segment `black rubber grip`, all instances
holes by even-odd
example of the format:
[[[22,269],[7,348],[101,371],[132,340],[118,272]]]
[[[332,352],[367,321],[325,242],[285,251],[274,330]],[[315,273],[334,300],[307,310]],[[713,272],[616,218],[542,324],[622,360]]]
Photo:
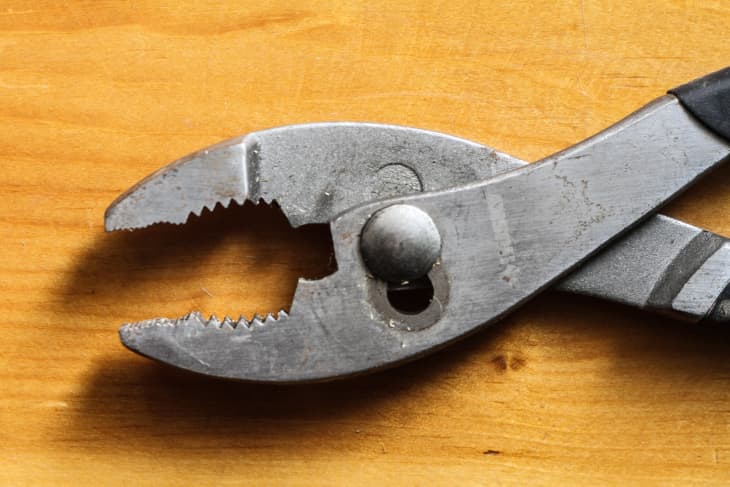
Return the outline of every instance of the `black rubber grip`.
[[[724,69],[695,80],[669,91],[669,93],[677,97],[683,106],[706,127],[718,135],[730,141],[730,67]]]

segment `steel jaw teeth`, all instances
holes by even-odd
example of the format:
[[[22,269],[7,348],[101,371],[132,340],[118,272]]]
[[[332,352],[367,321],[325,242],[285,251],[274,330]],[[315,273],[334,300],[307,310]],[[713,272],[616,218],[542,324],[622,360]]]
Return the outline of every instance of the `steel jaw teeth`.
[[[223,209],[229,208],[232,202],[242,207],[246,203],[250,203],[255,206],[264,205],[277,205],[276,200],[266,200],[264,197],[256,199],[248,198],[233,198],[223,201],[217,201],[213,203],[205,204],[200,208],[191,210],[184,221],[177,222],[163,222],[165,223],[170,223],[180,225],[187,223],[191,216],[200,217],[206,209],[207,210],[212,213],[216,211],[219,207]],[[158,223],[164,223],[162,222],[155,222]]]
[[[189,155],[172,163],[144,179],[116,199],[108,208],[105,215],[105,227],[107,231],[140,229],[158,223],[184,224],[192,214],[198,216],[206,209],[213,211],[219,205],[226,209],[233,201],[242,206],[249,196],[249,172],[246,166],[246,142],[244,137],[237,137]]]
[[[218,329],[232,331],[242,329],[252,329],[258,326],[266,326],[278,323],[289,316],[286,311],[282,310],[276,313],[269,313],[262,317],[256,314],[250,321],[242,316],[235,320],[227,316],[220,320],[214,313],[206,320],[204,316],[198,311],[192,312],[178,319],[156,318],[123,325],[120,331],[132,332],[154,327],[179,327],[188,326],[202,328]]]

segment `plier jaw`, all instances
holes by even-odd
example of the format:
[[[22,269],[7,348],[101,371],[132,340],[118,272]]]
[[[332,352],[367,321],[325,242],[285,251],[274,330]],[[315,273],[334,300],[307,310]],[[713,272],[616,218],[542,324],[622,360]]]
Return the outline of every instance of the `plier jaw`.
[[[364,123],[324,123],[288,126],[253,133],[226,141],[185,157],[150,175],[115,200],[106,212],[106,230],[132,230],[158,223],[184,224],[190,215],[199,215],[204,208],[226,207],[233,202],[276,203],[293,226],[315,223],[329,223],[333,235],[341,237],[334,245],[338,272],[317,281],[300,279],[290,308],[252,319],[205,317],[195,311],[177,319],[158,318],[125,325],[119,330],[122,343],[135,352],[179,367],[209,375],[255,381],[289,382],[319,380],[356,373],[386,365],[390,354],[385,343],[365,345],[376,338],[366,328],[352,329],[346,325],[356,315],[376,318],[378,311],[365,304],[372,300],[388,313],[387,330],[417,329],[435,321],[434,303],[428,312],[415,315],[400,312],[388,303],[388,283],[374,278],[362,264],[356,244],[360,229],[337,230],[337,215],[372,199],[437,190],[482,180],[521,166],[523,162],[493,149],[463,139],[414,128]],[[357,342],[383,355],[379,359],[373,354],[355,370],[352,364],[338,370],[330,358],[349,353],[332,347]],[[434,271],[437,298],[447,291],[444,273]],[[341,323],[335,327],[322,327],[324,322]],[[358,303],[364,307],[350,309]]]
[[[105,215],[105,230],[132,230],[158,223],[184,224],[190,215],[199,215],[205,209],[213,210],[217,205],[225,207],[234,202],[240,205],[246,201],[270,203],[276,202],[293,227],[317,223],[327,223],[339,213],[366,201],[444,188],[480,180],[519,166],[520,160],[475,143],[443,134],[406,127],[376,124],[343,122],[291,125],[252,133],[225,141],[196,152],[170,164],[150,175],[119,196],[108,208]]]
[[[139,229],[159,223],[184,224],[191,215],[199,216],[204,209],[213,210],[217,205],[228,207],[233,201],[242,206],[249,194],[249,175],[245,166],[247,146],[245,137],[236,137],[191,154],[172,163],[151,174],[122,194],[107,208],[104,219],[106,231]]]

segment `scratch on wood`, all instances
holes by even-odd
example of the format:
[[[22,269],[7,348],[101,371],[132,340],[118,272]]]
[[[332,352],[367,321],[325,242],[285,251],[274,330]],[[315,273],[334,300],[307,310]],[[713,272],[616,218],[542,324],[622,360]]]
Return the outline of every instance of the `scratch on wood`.
[[[588,48],[587,37],[586,16],[585,18],[585,0],[581,0],[581,11],[583,32],[584,42],[584,46],[586,49]]]

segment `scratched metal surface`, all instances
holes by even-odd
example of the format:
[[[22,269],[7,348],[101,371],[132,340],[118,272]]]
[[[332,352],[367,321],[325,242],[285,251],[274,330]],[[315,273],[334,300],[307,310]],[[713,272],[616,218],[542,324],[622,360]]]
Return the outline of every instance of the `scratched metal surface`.
[[[680,106],[676,98],[667,94],[580,145],[535,164],[463,187],[363,205],[338,216],[331,224],[337,268],[336,273],[318,280],[300,280],[289,312],[234,329],[231,323],[207,322],[194,314],[176,320],[154,319],[123,327],[119,334],[126,345],[137,352],[186,369],[214,376],[255,381],[288,382],[328,380],[385,368],[438,349],[493,322],[569,271],[702,175],[725,160],[730,152],[730,143],[709,132]],[[416,330],[392,325],[399,318],[378,307],[371,297],[375,283],[360,255],[359,234],[371,215],[396,201],[416,206],[432,217],[442,237],[441,259],[430,274],[436,291],[432,304],[438,317]],[[448,294],[440,297],[436,281],[443,282]],[[713,288],[715,297],[725,286],[725,282]]]

